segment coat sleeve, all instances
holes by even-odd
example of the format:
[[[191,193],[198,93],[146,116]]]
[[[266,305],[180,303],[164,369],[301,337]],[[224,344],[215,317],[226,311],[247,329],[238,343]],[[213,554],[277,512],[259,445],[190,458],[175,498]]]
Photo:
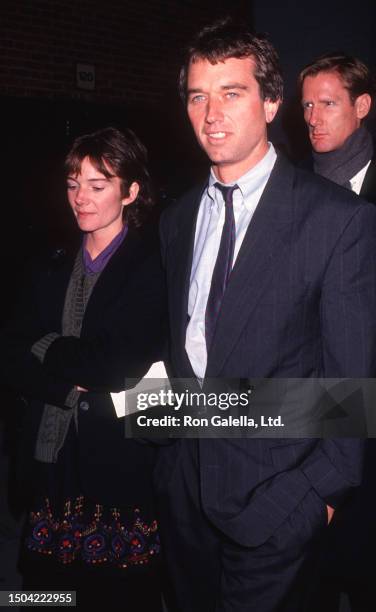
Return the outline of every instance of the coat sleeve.
[[[375,323],[376,307],[376,207],[369,204],[361,204],[352,217],[339,238],[327,267],[321,296],[321,319],[324,377],[349,377],[353,378],[374,377],[376,373],[376,327]]]
[[[339,237],[327,266],[322,290],[321,301],[322,359],[324,366],[323,376],[327,378],[375,378],[376,371],[376,207],[361,202]],[[309,455],[300,468],[322,498],[332,506],[336,506],[351,486],[357,485],[361,482],[364,440],[353,438],[322,439],[315,451]],[[359,418],[363,418],[360,405],[360,414]]]

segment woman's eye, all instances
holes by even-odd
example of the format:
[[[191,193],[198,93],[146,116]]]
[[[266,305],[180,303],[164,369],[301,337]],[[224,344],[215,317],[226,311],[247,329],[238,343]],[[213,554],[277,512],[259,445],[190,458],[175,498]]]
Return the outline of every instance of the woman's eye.
[[[103,191],[104,187],[94,186],[92,188],[94,192],[99,192]]]
[[[77,188],[78,187],[74,184],[70,184],[68,183],[66,187],[68,191],[69,190],[73,190]]]

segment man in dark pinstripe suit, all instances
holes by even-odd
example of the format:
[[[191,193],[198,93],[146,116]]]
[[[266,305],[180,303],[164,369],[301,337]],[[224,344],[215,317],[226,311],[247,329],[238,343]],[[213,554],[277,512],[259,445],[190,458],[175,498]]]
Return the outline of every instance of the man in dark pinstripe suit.
[[[168,282],[171,335],[171,369],[175,377],[210,378],[261,378],[368,377],[375,373],[376,251],[376,209],[329,182],[292,167],[267,141],[267,125],[274,119],[283,93],[276,52],[269,42],[226,20],[214,24],[200,32],[188,52],[181,74],[182,91],[196,138],[212,162],[208,180],[181,198],[161,219],[162,250]],[[308,568],[313,566],[315,548],[332,514],[353,486],[359,485],[363,442],[353,439],[320,440],[303,438],[253,439],[182,440],[161,449],[156,475],[162,535],[175,593],[177,609],[186,612],[304,612],[309,592]],[[220,267],[215,261],[225,262],[232,270],[221,294],[215,292],[216,308],[210,308]],[[223,253],[231,251],[230,265]]]

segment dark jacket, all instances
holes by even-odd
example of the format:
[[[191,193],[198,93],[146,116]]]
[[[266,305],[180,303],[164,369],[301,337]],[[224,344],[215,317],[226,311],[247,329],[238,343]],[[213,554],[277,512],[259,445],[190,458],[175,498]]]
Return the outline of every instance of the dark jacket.
[[[374,574],[373,570],[376,535],[374,512],[376,501],[376,441],[373,437],[366,441],[364,468],[361,486],[356,488],[350,497],[335,515],[327,534],[328,539],[322,566],[323,574],[331,577],[335,576],[339,582],[342,590],[348,591],[352,583],[360,580],[363,583],[367,581],[369,590],[373,592],[373,586]],[[365,175],[359,196],[376,206],[376,157],[373,157]],[[305,161],[305,167],[313,171],[312,157]],[[372,407],[375,399],[369,398],[369,403]]]
[[[210,377],[248,378],[373,377],[376,371],[376,328],[374,322],[376,307],[376,210],[351,193],[309,173],[297,169],[279,156],[247,231],[226,290],[209,354],[206,375]],[[322,440],[294,439],[199,440],[199,473],[202,508],[211,522],[234,541],[246,546],[261,545],[278,528],[309,491],[315,491],[324,504],[336,506],[353,485],[359,484],[362,464],[362,441],[354,439]],[[202,188],[191,191],[163,215],[161,226],[162,249],[168,284],[172,367],[175,377],[191,377],[193,372],[184,347],[189,286],[196,220]],[[165,467],[170,463],[172,474],[178,448],[161,449],[160,473],[169,474]]]
[[[124,389],[126,377],[142,377],[153,362],[161,359],[165,335],[165,292],[157,241],[150,236],[142,236],[135,230],[130,229],[123,243],[112,257],[96,283],[85,312],[80,338],[60,337],[48,349],[43,366],[29,350],[33,342],[50,331],[60,333],[65,294],[75,258],[61,253],[37,268],[31,280],[14,320],[2,331],[0,340],[2,348],[1,369],[1,380],[22,394],[28,402],[25,418],[25,437],[23,444],[32,455],[43,405],[47,402],[64,408],[66,395],[75,384],[90,390],[81,394],[78,413],[79,449],[79,467],[86,494],[101,500],[100,503],[116,506],[120,499],[124,501],[124,487],[128,485],[132,506],[151,496],[151,472],[154,461],[154,448],[124,438],[124,418],[117,419],[109,392]]]

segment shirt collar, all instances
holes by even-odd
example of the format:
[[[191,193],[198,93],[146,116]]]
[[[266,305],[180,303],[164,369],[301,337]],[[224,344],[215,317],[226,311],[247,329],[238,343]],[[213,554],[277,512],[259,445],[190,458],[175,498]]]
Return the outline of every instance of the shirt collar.
[[[371,159],[357,174],[350,179],[351,189],[353,191],[359,195],[366,173],[371,162]]]
[[[267,152],[263,158],[253,167],[238,179],[225,185],[230,186],[236,183],[238,185],[245,207],[250,210],[254,207],[250,197],[267,180],[272,170],[277,157],[273,144],[269,142],[269,147]],[[209,204],[211,208],[215,203],[220,211],[223,204],[223,198],[218,198],[218,191],[214,186],[215,182],[222,183],[216,177],[211,166],[207,190],[209,198]]]
[[[92,259],[86,247],[87,239],[87,234],[84,235],[83,242],[83,257],[84,269],[86,274],[96,274],[102,272],[109,260],[119,247],[125,238],[129,227],[125,224],[122,229],[99,255],[94,259]]]

